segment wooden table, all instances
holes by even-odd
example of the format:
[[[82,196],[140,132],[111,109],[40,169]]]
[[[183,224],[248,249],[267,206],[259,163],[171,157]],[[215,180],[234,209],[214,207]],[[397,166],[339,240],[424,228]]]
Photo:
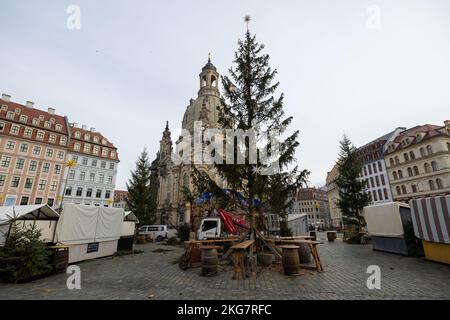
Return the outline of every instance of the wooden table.
[[[251,254],[253,252],[253,248],[254,240],[247,240],[230,247],[233,251],[233,260],[234,268],[233,279],[236,279],[237,275],[241,275],[244,280],[246,276],[245,260],[248,256],[247,249],[250,249]],[[252,258],[247,264],[249,271],[255,276]]]
[[[198,240],[194,240],[184,241],[185,247],[184,263],[188,267],[192,267],[191,258],[192,251],[195,247],[203,245],[209,245],[219,243],[232,243],[232,244],[240,240],[237,238],[217,238],[219,239]]]
[[[310,250],[315,262],[315,269],[319,272],[323,272],[324,270],[318,253],[317,246],[317,245],[321,243],[322,242],[310,240],[280,240],[278,241],[282,243],[297,244],[306,244],[309,246]],[[300,267],[306,268],[306,266],[302,266]]]

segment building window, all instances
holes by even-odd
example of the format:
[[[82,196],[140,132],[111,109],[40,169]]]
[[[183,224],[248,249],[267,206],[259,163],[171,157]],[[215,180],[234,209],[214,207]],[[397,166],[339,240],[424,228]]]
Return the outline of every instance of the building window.
[[[100,183],[104,183],[104,174],[99,174],[98,181]]]
[[[101,168],[104,169],[106,168],[106,162],[105,161],[101,161]]]
[[[47,205],[51,207],[54,205],[54,199],[53,198],[49,198],[47,201]]]
[[[435,184],[433,180],[429,180],[429,186],[430,190],[435,190]]]
[[[111,152],[111,158],[114,159],[116,158],[116,152],[112,151]]]
[[[50,122],[46,121],[44,123],[44,127],[48,129],[52,127],[51,126]]]
[[[375,176],[376,186],[379,187],[380,186],[379,177],[377,176]]]
[[[88,163],[88,158],[83,158],[82,161],[82,165],[87,165]]]
[[[441,179],[439,177],[437,180],[436,178],[436,183],[437,189],[443,189],[444,187]]]
[[[6,149],[9,150],[14,150],[15,146],[15,142],[13,141],[8,141],[6,145]]]
[[[28,119],[29,118],[25,115],[21,115],[20,117],[20,121],[24,123],[26,123]]]
[[[40,155],[41,151],[41,147],[38,146],[34,146],[33,149],[33,155]]]
[[[96,159],[92,159],[91,165],[94,167],[97,167],[97,160]]]
[[[92,197],[92,188],[88,188],[86,192],[86,197],[90,197],[88,198]]]
[[[374,201],[379,201],[377,199],[377,195],[375,190],[372,191]]]
[[[420,153],[421,157],[425,157],[426,155],[425,150],[422,146],[419,150],[420,150]]]
[[[107,184],[108,182],[108,184],[112,184],[113,182],[113,176],[108,176]]]
[[[397,195],[401,195],[401,190],[399,186],[396,186],[396,191]]]
[[[404,153],[403,157],[404,155],[404,160],[405,162],[409,161],[409,157],[407,153]]]
[[[42,204],[42,198],[39,197],[35,199],[35,204]]]
[[[366,166],[363,166],[364,177],[365,176],[367,176],[367,173]]]
[[[114,170],[115,166],[115,165],[112,161],[109,165],[109,169],[112,170]]]
[[[106,190],[105,195],[105,199],[109,199],[111,195],[111,191],[110,190]]]
[[[384,186],[385,185],[385,181],[384,174],[381,174],[380,176],[381,180],[381,184]]]
[[[401,170],[398,170],[397,174],[398,172],[398,178],[401,179],[403,178],[403,174]]]
[[[24,195],[21,199],[20,205],[28,205],[29,199],[29,197],[25,196]]]
[[[5,127],[5,123],[0,121],[0,132],[3,132]]]
[[[6,118],[13,120],[15,115],[13,111],[8,111],[6,116],[8,117]]]
[[[37,136],[36,134],[36,139],[39,140],[44,140],[45,133],[42,131],[38,131]]]
[[[409,167],[407,168],[408,176],[411,177],[413,176],[413,171],[411,167]]]
[[[57,189],[57,181],[52,181],[50,191],[56,191]]]
[[[9,133],[16,135],[20,134],[19,133],[19,131],[20,127],[16,125],[12,125],[11,128],[11,130],[9,130]]]
[[[24,161],[26,160],[20,158],[18,160],[17,158],[16,165],[16,169],[20,169],[19,170],[23,169],[24,165]]]
[[[377,173],[377,167],[375,163],[372,164],[374,173]]]
[[[432,148],[431,145],[427,145],[426,150],[427,148],[427,154],[430,155],[431,155],[433,151],[432,152]]]
[[[46,162],[46,163],[43,164],[43,171],[44,173],[48,173],[50,168],[50,164]]]
[[[99,151],[99,147],[97,146],[93,146],[93,154],[98,155]]]
[[[412,193],[416,193],[417,191],[417,186],[414,184],[411,185]]]
[[[8,156],[4,156],[0,159],[2,159],[1,163],[1,167],[8,168],[10,164],[11,159],[12,158]]]
[[[81,197],[82,195],[83,188],[82,187],[78,187],[76,192],[76,196]]]
[[[22,143],[20,146],[20,152],[26,153],[28,150],[28,144],[26,143]]]
[[[381,173],[382,171],[382,166],[381,161],[378,161],[378,168]]]
[[[399,164],[400,162],[398,156],[395,156],[395,164]]]
[[[101,189],[97,189],[96,194],[96,198],[101,198],[102,190]]]
[[[414,160],[415,159],[415,155],[414,151],[410,151],[409,154],[411,160]]]
[[[11,181],[11,187],[16,188],[19,186],[20,181],[20,177],[16,176],[14,176]]]
[[[70,196],[72,193],[72,186],[67,186],[65,191],[65,195],[68,196]]]
[[[74,146],[74,150],[76,151],[80,151],[80,144],[79,143],[75,143]]]
[[[46,180],[41,179],[39,183],[38,188],[40,190],[45,190],[46,184]]]
[[[78,160],[78,156],[74,156],[76,155],[72,156],[72,160],[76,162],[77,164]]]
[[[37,161],[33,160],[31,160],[29,166],[29,171],[36,171],[37,165]]]
[[[4,175],[0,175],[0,186],[4,186],[6,178],[6,176]]]
[[[56,132],[57,131],[61,131],[62,130],[62,126],[59,124],[58,123],[55,127]]]
[[[38,126],[39,126],[40,122],[41,121],[37,118],[33,118],[32,123],[33,125]]]
[[[415,166],[413,167],[414,173],[414,175],[419,175],[419,170],[417,166]]]
[[[387,201],[388,197],[388,193],[386,188],[383,188],[384,197]]]
[[[391,168],[393,165],[394,167],[394,162],[393,158],[390,158],[389,160]]]
[[[60,174],[61,172],[61,165],[57,164],[55,164],[54,170],[54,174]]]
[[[79,179],[80,181],[84,181],[85,179],[86,172],[82,171],[81,171],[79,175]]]
[[[62,151],[58,151],[57,154],[57,158],[59,159],[63,159],[64,157],[64,152]]]
[[[52,143],[56,143],[56,135],[52,134],[49,136],[49,142]]]
[[[68,180],[69,179],[73,180],[75,177],[75,170],[69,170],[68,176]]]
[[[47,149],[46,152],[46,157],[52,157],[53,155],[53,149]]]
[[[24,137],[29,138],[31,138],[32,134],[32,129],[30,128],[25,128],[24,131]]]
[[[102,155],[103,157],[107,157],[108,151],[108,149],[106,148],[102,148]]]
[[[434,171],[438,171],[438,166],[436,161],[432,161],[431,164],[432,170]]]
[[[90,138],[89,134],[85,134],[84,136],[84,140],[89,141],[90,139]]]
[[[75,132],[74,137],[78,139],[80,138],[80,132],[76,131],[78,132]]]
[[[370,165],[367,166],[368,170],[370,176],[372,174],[372,170]]]
[[[394,180],[397,180],[398,178],[397,172],[395,171],[393,171],[393,176]]]
[[[425,163],[424,166],[425,173],[427,173],[431,172],[430,166],[429,163]]]
[[[99,138],[96,136],[94,136],[93,141],[94,143],[98,143],[99,142]]]
[[[60,145],[61,145],[65,146],[67,143],[67,138],[65,136],[61,136],[60,139]]]
[[[405,194],[407,193],[406,186],[404,185],[401,186],[402,190],[402,193]]]
[[[378,196],[380,201],[383,200],[382,192],[381,189],[378,189]]]
[[[89,177],[90,181],[91,182],[95,182],[95,173],[90,173]]]

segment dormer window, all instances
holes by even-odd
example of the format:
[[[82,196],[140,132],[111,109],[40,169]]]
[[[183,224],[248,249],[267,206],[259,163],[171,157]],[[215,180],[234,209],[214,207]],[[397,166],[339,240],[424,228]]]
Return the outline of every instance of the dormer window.
[[[39,119],[40,121],[44,121],[44,116],[43,115],[39,115]]]
[[[16,114],[20,114],[20,108],[16,108],[15,111]]]
[[[51,128],[51,125],[49,121],[45,121],[44,126],[46,128]]]
[[[54,118],[50,118],[50,123],[53,123],[51,124],[55,123],[55,119]]]
[[[32,123],[33,125],[38,126],[39,126],[40,122],[41,121],[37,118],[33,118]]]
[[[104,145],[108,144],[107,143],[105,139],[102,139],[102,144]]]
[[[74,137],[78,139],[81,137],[80,132],[78,132],[78,131],[74,133]]]
[[[1,110],[3,111],[7,111],[8,107],[7,105],[2,105]]]
[[[7,113],[7,118],[10,119],[14,119],[15,114],[13,113],[15,112],[9,111]]]
[[[96,136],[95,135],[93,139],[94,143],[98,143],[99,142],[99,138]]]
[[[62,126],[59,124],[58,123],[55,127],[56,132],[57,131],[61,131],[62,130]]]
[[[20,117],[20,121],[24,123],[26,123],[28,119],[28,117],[24,115],[21,115]]]
[[[90,139],[90,135],[89,134],[85,134],[84,136],[84,140],[89,141]]]

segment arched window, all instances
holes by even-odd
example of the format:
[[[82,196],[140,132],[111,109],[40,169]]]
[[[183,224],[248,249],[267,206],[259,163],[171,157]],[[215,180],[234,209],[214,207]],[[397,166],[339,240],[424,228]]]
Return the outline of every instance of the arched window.
[[[402,190],[402,193],[405,194],[407,193],[406,186],[404,185],[401,186]]]
[[[393,165],[394,167],[394,162],[393,158],[390,158],[389,160],[391,168]]]
[[[431,171],[429,163],[425,163],[424,166],[425,173],[429,173]]]
[[[404,153],[403,156],[404,156],[404,160],[405,162],[409,161],[409,157],[407,153]]]
[[[408,176],[411,177],[413,176],[413,171],[411,167],[409,167],[407,168]]]
[[[410,151],[409,154],[411,160],[414,160],[415,158],[415,153],[412,151]]]
[[[414,184],[412,184],[411,187],[412,193],[416,193],[417,191],[417,186]]]
[[[426,155],[425,152],[424,148],[422,146],[420,149],[420,153],[421,157],[424,157]]]
[[[427,154],[430,155],[432,154],[432,149],[431,145],[427,145],[426,150],[427,148]]]
[[[432,161],[431,164],[432,169],[433,171],[437,171],[438,170],[438,166],[436,161]]]
[[[217,87],[217,80],[215,76],[213,74],[211,77],[211,86]]]
[[[436,178],[436,185],[437,189],[442,189],[444,188],[443,185],[442,181],[439,177],[437,180]]]
[[[415,175],[419,175],[420,174],[419,170],[417,166],[415,166],[413,167],[414,173]]]
[[[400,163],[398,156],[395,156],[395,163],[398,164]]]
[[[401,170],[398,170],[397,174],[398,172],[398,178],[401,179],[403,178],[403,174]]]
[[[203,76],[202,81],[202,87],[206,86],[207,84],[207,80],[206,76]]]
[[[189,188],[189,177],[187,173],[185,173],[183,177],[183,185],[184,187]]]
[[[393,175],[394,180],[397,180],[398,178],[396,170],[395,172],[394,170]]]
[[[396,186],[396,191],[397,195],[401,195],[401,190],[399,186]]]
[[[435,184],[433,180],[429,180],[429,186],[430,190],[435,190]]]

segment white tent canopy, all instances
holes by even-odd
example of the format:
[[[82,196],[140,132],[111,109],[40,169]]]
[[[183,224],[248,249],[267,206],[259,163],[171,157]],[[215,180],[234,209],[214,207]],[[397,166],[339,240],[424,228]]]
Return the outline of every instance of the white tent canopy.
[[[139,222],[138,218],[136,216],[132,211],[125,211],[124,214],[124,221],[133,221],[137,223]]]
[[[37,205],[33,205],[11,206],[0,206],[0,224],[9,224],[11,220],[17,219],[20,220],[58,220],[59,214],[54,210],[46,204],[41,204]]]
[[[375,236],[394,237],[400,237],[404,235],[404,231],[402,222],[400,214],[400,208],[402,207],[409,208],[409,206],[403,203],[399,202],[390,202],[388,203],[383,203],[375,205],[369,206],[364,207],[364,217],[366,221],[369,233]]]

